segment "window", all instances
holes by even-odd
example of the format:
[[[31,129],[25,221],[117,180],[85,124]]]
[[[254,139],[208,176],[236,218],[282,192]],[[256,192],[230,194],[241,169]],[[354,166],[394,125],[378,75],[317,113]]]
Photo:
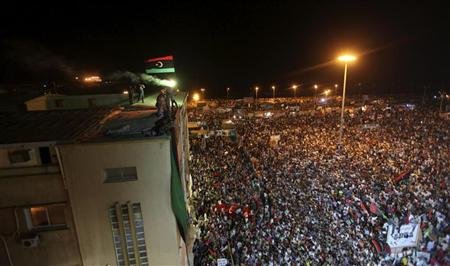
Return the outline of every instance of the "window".
[[[17,150],[8,152],[8,154],[9,160],[11,164],[28,162],[29,161],[31,160],[31,156],[30,154],[31,150],[27,149],[22,149],[24,150]]]
[[[50,164],[51,162],[51,158],[50,151],[49,147],[39,147],[39,151],[41,162],[41,164]]]
[[[27,225],[29,230],[52,229],[66,228],[65,210],[65,205],[51,205],[49,206],[36,206],[25,209],[25,214]]]
[[[116,204],[109,208],[108,212],[110,219],[112,231],[113,242],[116,254],[117,265],[121,266],[124,265],[149,265],[147,254],[147,250],[145,242],[144,227],[142,212],[140,203],[129,203],[125,204]]]
[[[110,168],[104,169],[104,174],[105,178],[104,183],[124,182],[129,181],[136,181],[137,179],[137,172],[136,167],[124,167],[120,168]]]

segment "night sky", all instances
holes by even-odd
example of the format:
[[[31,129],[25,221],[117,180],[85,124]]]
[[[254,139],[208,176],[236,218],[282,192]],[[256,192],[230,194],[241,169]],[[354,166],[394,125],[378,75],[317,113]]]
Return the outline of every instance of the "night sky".
[[[342,79],[343,66],[331,61],[343,50],[352,50],[360,56],[358,62],[349,68],[349,83],[355,84],[361,83],[364,88],[376,91],[419,91],[426,85],[436,89],[450,85],[450,17],[443,3],[428,1],[422,5],[405,3],[387,4],[341,1],[330,2],[316,1],[305,3],[278,1],[242,2],[226,1],[214,3],[187,3],[168,1],[149,1],[146,5],[128,2],[119,4],[108,5],[72,3],[66,7],[35,4],[24,6],[4,7],[0,27],[0,83],[18,83],[71,80],[75,75],[92,74],[107,75],[118,70],[143,71],[145,59],[174,54],[178,81],[183,89],[192,90],[205,87],[210,95],[222,96],[229,85],[235,95],[247,94],[252,86],[259,85],[262,89],[262,94],[270,94],[270,85],[275,84],[282,89],[296,83],[304,86],[304,94],[313,83],[336,83]]]

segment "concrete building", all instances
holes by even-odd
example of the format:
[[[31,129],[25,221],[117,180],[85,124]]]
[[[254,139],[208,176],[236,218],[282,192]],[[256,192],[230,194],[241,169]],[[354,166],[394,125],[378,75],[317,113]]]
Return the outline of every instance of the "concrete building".
[[[0,116],[0,178],[0,265],[82,265],[69,197],[61,173],[56,150],[56,144],[77,138],[78,129],[87,127],[105,115],[106,111],[86,112],[73,112],[62,111],[58,112],[46,112],[16,113]]]
[[[9,265],[9,259],[16,265],[187,265],[189,251],[186,244],[188,228],[188,217],[186,200],[190,185],[188,167],[188,142],[186,110],[183,104],[177,111],[173,126],[163,133],[167,126],[159,120],[154,109],[145,107],[67,111],[31,112],[19,115],[15,119],[16,123],[1,121],[0,126],[7,129],[0,133],[0,200],[0,233],[4,241],[0,245],[0,265]],[[15,134],[37,115],[42,115],[42,127],[48,126],[54,133],[39,129],[33,133],[30,125],[26,126],[29,133]],[[56,117],[59,113],[63,125],[53,125],[47,116]],[[24,242],[24,238],[31,243],[28,248]],[[66,117],[61,113],[73,113]]]

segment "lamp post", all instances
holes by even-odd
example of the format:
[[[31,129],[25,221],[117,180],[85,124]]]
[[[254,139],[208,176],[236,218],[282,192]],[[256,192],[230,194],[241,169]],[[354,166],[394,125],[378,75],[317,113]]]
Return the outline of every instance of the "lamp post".
[[[334,84],[334,94],[336,97],[337,93],[338,84]]]
[[[294,94],[294,98],[296,98],[296,90],[298,86],[297,85],[293,85],[292,87]]]
[[[341,111],[341,117],[339,135],[339,146],[343,145],[342,144],[342,139],[344,123],[344,113],[345,101],[346,85],[347,73],[348,63],[352,62],[356,60],[356,57],[352,55],[342,55],[338,57],[338,61],[343,62],[344,64],[344,69],[343,88],[342,104]]]
[[[203,100],[205,100],[205,88],[201,88],[200,90],[201,90]]]
[[[256,101],[258,98],[258,94],[259,88],[257,85],[255,88],[255,95]]]
[[[275,98],[275,92],[276,88],[273,84],[273,86],[271,86],[273,94],[272,98]]]
[[[229,97],[229,93],[230,89],[228,86],[226,89],[226,97],[228,100]]]

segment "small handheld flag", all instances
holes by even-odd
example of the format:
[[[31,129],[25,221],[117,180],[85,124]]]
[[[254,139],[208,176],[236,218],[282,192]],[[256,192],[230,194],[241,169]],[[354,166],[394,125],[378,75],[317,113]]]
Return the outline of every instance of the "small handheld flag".
[[[395,177],[393,181],[395,185],[396,184],[397,184],[403,180],[407,179],[411,176],[409,175],[413,172],[410,170],[408,170]]]
[[[173,56],[171,55],[169,56],[162,57],[156,58],[152,58],[145,61],[146,63],[146,68],[145,72],[148,74],[169,73],[174,73],[175,71],[173,60]]]

